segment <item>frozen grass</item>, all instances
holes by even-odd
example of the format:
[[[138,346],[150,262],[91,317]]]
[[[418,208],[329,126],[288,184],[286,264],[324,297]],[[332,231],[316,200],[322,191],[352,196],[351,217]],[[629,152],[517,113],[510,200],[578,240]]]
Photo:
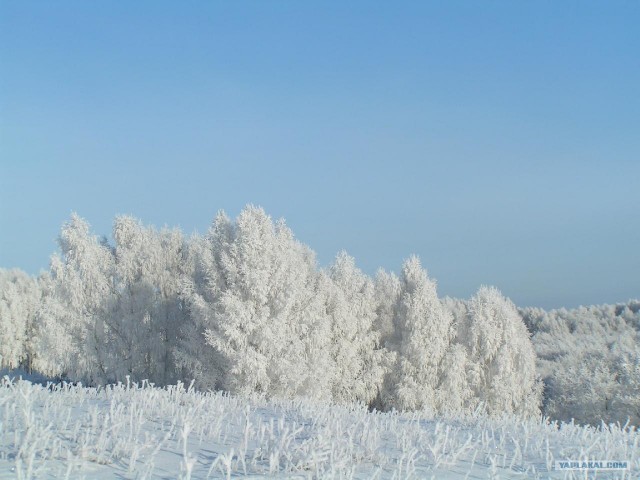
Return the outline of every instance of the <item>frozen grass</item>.
[[[180,385],[159,389],[146,384],[120,385],[97,389],[70,385],[52,385],[48,387],[5,377],[0,387],[0,478],[120,478],[131,479],[162,478],[171,479],[238,478],[242,477],[391,479],[420,478],[568,478],[636,478],[640,475],[639,434],[634,429],[615,426],[598,429],[551,423],[539,420],[523,421],[513,418],[492,419],[481,416],[462,418],[436,419],[424,414],[370,413],[362,406],[329,406],[304,400],[270,401],[241,399],[218,393],[199,393]],[[565,459],[627,460],[630,468],[623,472],[553,472],[553,461]]]

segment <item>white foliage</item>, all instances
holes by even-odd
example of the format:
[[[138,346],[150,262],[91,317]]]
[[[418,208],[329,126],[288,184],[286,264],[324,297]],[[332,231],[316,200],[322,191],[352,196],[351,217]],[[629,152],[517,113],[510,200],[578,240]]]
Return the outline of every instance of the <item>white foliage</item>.
[[[332,393],[333,400],[340,403],[351,402],[363,402],[368,404],[373,401],[380,391],[385,373],[389,367],[391,356],[386,348],[380,346],[380,333],[374,329],[377,307],[373,282],[356,267],[355,260],[344,251],[339,253],[329,270],[333,288],[328,299],[328,307],[332,320],[332,354],[335,365]]]
[[[165,228],[159,231],[143,225],[131,216],[120,216],[115,219],[113,227],[115,266],[114,276],[115,296],[107,322],[114,335],[110,351],[112,362],[109,370],[113,380],[122,381],[128,375],[137,380],[146,379],[163,385],[176,380],[176,370],[173,353],[177,343],[179,327],[185,323],[186,312],[179,297],[182,278],[191,275],[192,266],[189,260],[188,249],[180,231]]]
[[[474,297],[469,301],[467,320],[458,330],[461,342],[467,347],[470,359],[476,366],[471,382],[477,399],[482,402],[490,413],[503,412],[531,415],[539,414],[541,387],[535,373],[535,353],[527,330],[513,303],[507,299],[494,287],[481,287]]]
[[[640,347],[636,346],[634,350],[628,349],[624,349],[618,356],[616,364],[618,375],[618,384],[616,394],[620,396],[617,400],[620,407],[612,416],[611,421],[622,421],[625,416],[630,423],[634,425],[640,425]]]
[[[179,297],[181,276],[191,274],[184,241],[179,231],[166,229],[159,231],[144,226],[132,217],[120,216],[114,222],[114,247],[92,235],[87,222],[73,213],[71,220],[63,226],[59,241],[62,256],[52,256],[50,274],[42,279],[44,295],[37,317],[38,329],[37,342],[39,351],[34,363],[41,372],[53,375],[63,375],[71,379],[97,384],[123,380],[128,376],[137,380],[146,379],[160,383],[167,383],[177,378],[172,353],[177,342],[178,328],[186,316]]]
[[[204,257],[204,270],[209,263],[215,272],[203,277],[204,287],[195,286],[189,302],[196,326],[205,326],[205,340],[214,350],[211,355],[221,355],[224,366],[223,388],[246,396],[254,393],[277,397],[304,395],[317,398],[329,396],[330,360],[328,348],[329,336],[329,325],[322,298],[318,291],[321,281],[316,269],[315,258],[311,250],[294,239],[293,235],[283,222],[275,224],[261,208],[249,206],[241,212],[233,228],[225,228],[223,220],[217,221]]]
[[[437,296],[435,282],[429,279],[418,258],[414,256],[404,262],[401,279],[401,291],[395,309],[394,323],[399,337],[399,343],[397,349],[397,363],[389,381],[390,389],[388,403],[399,410],[438,409],[437,390],[441,373],[441,364],[447,352],[452,336],[452,317],[449,311],[444,308]]]
[[[460,414],[469,412],[477,404],[473,398],[474,393],[469,382],[470,370],[474,368],[467,356],[466,348],[459,344],[453,343],[450,344],[442,361],[440,368],[439,382],[437,392],[436,404],[439,411],[451,414]]]
[[[15,368],[23,364],[30,368],[34,354],[32,340],[34,333],[34,327],[35,315],[40,303],[40,288],[37,281],[25,273],[17,269],[11,270],[0,269],[0,368]]]
[[[42,353],[50,360],[42,359],[47,366],[58,364],[58,369],[70,378],[103,384],[108,378],[108,339],[111,334],[104,323],[109,320],[109,306],[114,294],[113,274],[115,263],[111,249],[103,242],[99,242],[97,237],[91,234],[88,223],[77,215],[73,214],[70,221],[63,225],[59,240],[62,257],[54,256],[51,262],[51,284],[48,288],[49,297],[43,303],[44,311],[39,314],[46,319],[46,325],[59,335],[67,338],[58,345],[45,341],[51,349]],[[43,336],[47,330],[42,330]]]
[[[73,360],[77,347],[65,321],[66,317],[69,313],[69,309],[61,300],[57,292],[63,289],[57,280],[48,272],[42,275],[39,282],[42,289],[42,297],[40,305],[36,313],[33,342],[35,354],[33,364],[33,369],[48,376],[55,377],[66,373]],[[52,268],[60,259],[55,255],[52,259]]]
[[[227,288],[227,281],[223,274],[226,269],[233,268],[232,264],[223,266],[222,254],[230,249],[234,236],[234,225],[224,212],[219,212],[205,237],[193,236],[190,240],[190,260],[194,266],[192,278],[183,278],[181,296],[187,305],[188,317],[180,329],[180,341],[173,352],[177,363],[182,369],[187,378],[193,379],[198,387],[205,390],[222,388],[223,373],[228,369],[223,354],[212,348],[205,337],[205,332],[215,328],[216,316],[215,311],[216,303]]]
[[[380,344],[390,349],[395,349],[399,340],[397,334],[394,323],[395,309],[401,290],[400,279],[393,273],[389,273],[380,268],[376,273],[374,286],[375,290],[375,297],[377,302],[375,328],[380,334]]]
[[[341,252],[328,270],[319,270],[312,250],[298,241],[283,221],[275,222],[259,207],[247,206],[233,222],[221,211],[206,236],[185,239],[179,230],[154,229],[127,215],[114,219],[112,246],[92,234],[86,221],[74,214],[63,227],[59,238],[60,254],[52,257],[50,271],[37,280],[0,270],[0,351],[2,366],[22,366],[92,384],[145,379],[164,385],[181,379],[191,381],[200,389],[225,390],[247,396],[256,394],[274,398],[308,397],[346,403],[358,401],[380,409],[429,410],[442,413],[469,412],[482,405],[489,413],[506,412],[528,415],[538,412],[541,386],[535,376],[535,356],[525,324],[512,303],[495,289],[484,287],[469,301],[438,299],[435,281],[429,279],[416,256],[404,262],[401,277],[380,270],[374,281],[357,269],[354,259]],[[637,419],[637,344],[640,325],[638,304],[546,312],[529,309],[523,312],[528,326],[535,329],[539,368],[546,381],[545,413],[565,419],[572,413],[580,421]],[[590,371],[601,392],[590,395],[587,383],[577,381]]]
[[[625,423],[628,419],[635,425],[640,425],[640,416],[638,410],[638,361],[637,345],[640,341],[640,301],[630,301],[626,304],[583,307],[569,310],[563,309],[548,311],[528,308],[521,310],[524,318],[534,331],[533,340],[538,358],[538,370],[545,381],[545,398],[543,409],[545,415],[565,421],[573,419],[579,423],[596,425],[613,422]]]

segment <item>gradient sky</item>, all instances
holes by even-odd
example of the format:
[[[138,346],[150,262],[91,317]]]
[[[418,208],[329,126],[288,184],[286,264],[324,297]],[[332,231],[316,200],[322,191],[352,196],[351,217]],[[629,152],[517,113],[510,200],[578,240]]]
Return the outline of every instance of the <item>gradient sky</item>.
[[[19,2],[0,0],[0,265],[36,273],[47,266],[60,228],[74,210],[89,221],[96,234],[108,234],[114,214],[129,213],[149,224],[179,226],[186,232],[205,231],[219,208],[235,217],[247,202],[263,206],[274,218],[284,217],[298,238],[316,250],[321,265],[327,265],[338,251],[345,248],[368,274],[380,267],[398,272],[403,258],[417,253],[442,294],[468,298],[482,284],[496,285],[519,305],[551,307],[618,302],[640,297],[640,5],[639,1],[335,2],[266,1],[218,2]]]

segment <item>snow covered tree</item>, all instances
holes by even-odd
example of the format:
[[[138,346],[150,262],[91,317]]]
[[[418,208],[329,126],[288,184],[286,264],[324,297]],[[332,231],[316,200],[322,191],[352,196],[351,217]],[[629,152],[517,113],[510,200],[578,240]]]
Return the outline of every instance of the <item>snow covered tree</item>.
[[[371,403],[378,394],[381,387],[385,372],[389,366],[389,354],[386,348],[380,346],[380,333],[373,328],[376,318],[376,302],[373,282],[356,267],[355,260],[344,251],[339,253],[328,271],[334,287],[328,301],[328,307],[332,320],[332,354],[335,365],[333,388],[333,400],[340,403],[357,402]]]
[[[14,368],[22,366],[30,370],[34,352],[32,342],[34,330],[35,315],[39,307],[41,293],[37,280],[20,270],[16,269],[10,270],[0,269],[0,368]]]
[[[555,419],[569,421],[573,418],[577,423],[598,425],[602,422],[626,422],[629,417],[636,426],[640,422],[634,400],[637,391],[633,380],[637,356],[636,349],[640,339],[640,301],[630,301],[626,304],[593,306],[547,311],[529,308],[521,311],[534,333],[533,340],[538,359],[538,370],[545,383],[543,414]]]
[[[223,388],[223,375],[228,369],[225,358],[219,351],[211,346],[205,337],[205,332],[216,328],[216,306],[219,299],[229,287],[224,274],[227,268],[232,269],[233,265],[223,263],[223,251],[226,260],[234,238],[235,226],[225,213],[220,210],[205,237],[195,236],[190,240],[189,258],[193,266],[193,274],[183,279],[180,295],[187,307],[189,315],[180,328],[180,341],[173,351],[177,364],[183,371],[186,379],[195,381],[198,388],[208,390],[215,390]]]
[[[418,258],[412,255],[403,265],[401,280],[401,291],[395,309],[395,327],[399,337],[396,366],[388,381],[390,390],[386,403],[399,410],[438,409],[437,389],[440,382],[442,363],[449,347],[452,336],[452,316],[437,297],[435,282],[429,279]]]
[[[484,404],[489,413],[514,413],[524,415],[538,415],[541,396],[541,385],[536,376],[535,363],[536,358],[529,333],[515,306],[495,288],[483,286],[469,302],[467,319],[458,330],[460,341],[466,346],[470,361],[474,366],[471,382],[475,397]]]
[[[64,290],[59,278],[55,278],[51,272],[45,272],[39,278],[39,283],[41,290],[41,303],[35,315],[34,326],[34,335],[31,340],[34,353],[31,363],[32,369],[47,376],[53,377],[66,375],[75,358],[77,348],[71,333],[68,329],[68,323],[65,319],[69,313],[68,308],[62,300],[61,294]],[[52,260],[52,265],[60,260],[56,255]]]
[[[622,348],[618,356],[616,364],[616,376],[620,386],[617,390],[618,403],[619,407],[613,416],[612,420],[623,423],[628,419],[632,425],[640,426],[640,348],[636,344],[635,348]]]
[[[380,333],[380,344],[391,350],[395,350],[394,345],[397,345],[398,341],[394,324],[395,307],[398,301],[401,289],[399,278],[393,273],[389,273],[380,268],[376,274],[374,284],[374,293],[376,301],[376,312],[375,329]]]
[[[52,256],[50,273],[42,279],[44,293],[41,308],[37,311],[38,333],[35,340],[38,346],[37,368],[44,373],[64,376],[94,384],[121,381],[128,375],[134,382],[146,379],[161,384],[172,382],[178,377],[172,355],[178,336],[178,328],[186,314],[179,296],[182,277],[190,275],[185,242],[179,230],[158,230],[144,226],[137,220],[128,216],[116,217],[113,229],[114,247],[92,235],[87,222],[73,213],[71,220],[63,226],[59,241],[62,256]]]
[[[476,404],[473,398],[473,392],[469,380],[469,372],[473,367],[468,358],[466,350],[464,346],[454,342],[449,345],[441,363],[439,375],[438,388],[436,394],[436,403],[438,412],[453,414],[468,413]]]
[[[187,245],[179,230],[165,228],[159,231],[153,228],[142,225],[140,221],[130,216],[120,216],[115,219],[113,228],[115,264],[114,272],[115,295],[105,322],[113,334],[109,348],[110,365],[108,369],[113,380],[121,381],[128,375],[135,380],[147,379],[160,384],[167,384],[176,380],[177,376],[173,353],[178,341],[178,332],[181,325],[185,323],[186,311],[179,296],[182,278],[191,275],[191,265],[188,260]]]
[[[556,363],[557,372],[551,377],[549,390],[552,394],[545,405],[546,413],[556,419],[568,422],[573,420],[577,423],[598,426],[603,422],[607,424],[619,422],[623,424],[629,420],[632,425],[640,425],[640,350],[637,345],[631,346],[615,344],[608,348],[598,348],[597,341],[594,346],[566,356]]]
[[[443,305],[450,311],[453,317],[454,329],[456,332],[460,326],[465,324],[468,313],[468,308],[467,301],[460,299],[447,296],[448,297],[443,298],[442,301]]]
[[[595,350],[587,350],[563,362],[563,369],[556,374],[553,385],[555,393],[553,397],[548,400],[547,409],[556,419],[569,422],[573,419],[578,423],[599,426],[601,422],[609,423],[615,421],[616,413],[620,408],[618,390],[619,386],[613,364],[607,361],[607,352]]]
[[[276,397],[308,396],[316,398],[326,398],[330,396],[331,365],[329,351],[330,325],[321,293],[322,280],[316,269],[315,256],[311,250],[294,239],[293,235],[283,222],[273,223],[270,217],[260,208],[248,206],[240,214],[233,227],[220,214],[207,239],[202,253],[200,269],[201,285],[196,284],[186,292],[193,321],[192,334],[204,333],[205,343],[214,349],[210,351],[210,363],[220,360],[216,371],[223,375],[217,382],[226,390],[242,395],[258,394]]]
[[[41,310],[38,314],[41,352],[43,357],[36,363],[47,373],[53,373],[54,369],[74,380],[81,380],[100,384],[109,380],[108,347],[110,333],[105,326],[114,292],[113,278],[114,260],[111,248],[91,233],[87,222],[74,213],[70,221],[64,224],[59,239],[59,244],[62,256],[53,255],[51,262],[50,276]],[[45,338],[48,331],[55,332],[58,341],[54,343]]]

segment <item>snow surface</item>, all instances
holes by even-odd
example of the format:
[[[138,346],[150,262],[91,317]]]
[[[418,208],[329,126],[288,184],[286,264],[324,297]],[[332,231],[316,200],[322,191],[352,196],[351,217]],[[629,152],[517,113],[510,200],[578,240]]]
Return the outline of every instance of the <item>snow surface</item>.
[[[632,428],[613,426],[598,429],[570,424],[560,425],[539,419],[523,421],[514,417],[490,418],[480,415],[461,418],[435,418],[426,414],[370,413],[363,405],[337,406],[302,400],[272,401],[236,398],[220,393],[199,393],[180,384],[161,389],[145,384],[120,385],[97,389],[71,385],[43,385],[5,376],[0,386],[0,478],[172,479],[229,478],[334,478],[377,479],[434,478],[438,479],[533,478],[636,478],[640,476],[639,433]],[[629,462],[627,471],[562,472],[553,470],[554,460],[620,460]]]

